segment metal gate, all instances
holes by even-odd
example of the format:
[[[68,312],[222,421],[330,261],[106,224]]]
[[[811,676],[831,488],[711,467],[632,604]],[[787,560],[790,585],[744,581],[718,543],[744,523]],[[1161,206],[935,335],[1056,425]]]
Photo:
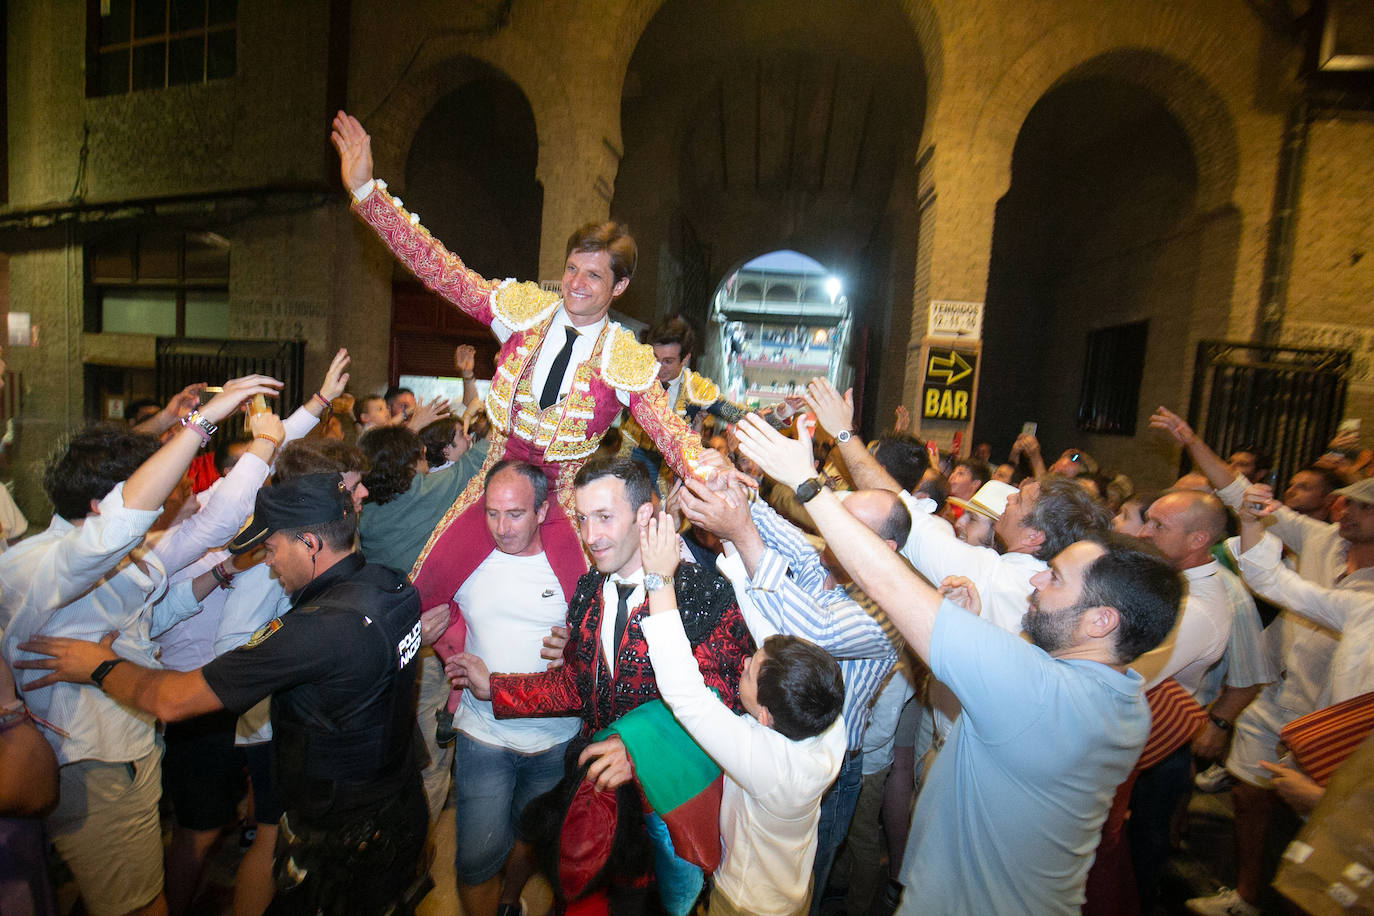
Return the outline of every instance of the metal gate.
[[[1224,457],[1243,447],[1253,446],[1267,451],[1277,476],[1279,496],[1292,474],[1318,457],[1334,435],[1342,417],[1352,359],[1351,351],[1258,345],[1244,342],[1205,340],[1198,343],[1187,421],[1218,454]]]
[[[189,384],[205,382],[211,385],[221,385],[227,380],[251,374],[262,374],[281,380],[284,384],[274,409],[283,419],[302,404],[304,388],[303,379],[305,340],[225,340],[170,337],[158,337],[156,343],[156,383],[158,400],[164,403]],[[241,417],[237,415],[224,423],[223,434],[238,436],[242,431]]]

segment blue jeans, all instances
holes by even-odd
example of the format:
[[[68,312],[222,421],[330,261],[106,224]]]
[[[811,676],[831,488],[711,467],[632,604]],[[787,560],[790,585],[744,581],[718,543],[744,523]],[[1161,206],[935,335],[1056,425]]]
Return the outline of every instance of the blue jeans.
[[[563,776],[563,761],[567,741],[542,752],[527,754],[483,743],[459,732],[455,746],[456,826],[455,870],[458,882],[470,886],[478,885],[499,874],[519,834],[519,819],[526,805],[533,799],[553,789]]]
[[[847,834],[857,803],[862,783],[863,753],[859,751],[847,757],[839,772],[835,782],[822,798],[820,813],[816,854],[813,870],[813,889],[810,912],[811,916],[817,916],[837,850]]]

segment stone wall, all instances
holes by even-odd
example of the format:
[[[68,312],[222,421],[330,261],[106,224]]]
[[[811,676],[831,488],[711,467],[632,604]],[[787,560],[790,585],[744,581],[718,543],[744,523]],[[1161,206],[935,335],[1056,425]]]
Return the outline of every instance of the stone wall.
[[[839,32],[804,34],[833,11],[821,0],[788,18],[785,4],[689,4],[692,0],[598,0],[573,4],[448,0],[419,3],[239,0],[238,76],[222,82],[97,99],[85,98],[85,3],[13,0],[7,5],[9,197],[0,219],[78,199],[91,205],[232,194],[233,209],[190,201],[170,219],[178,226],[216,231],[231,240],[230,312],[233,334],[306,334],[308,375],[319,374],[338,345],[355,351],[354,390],[385,383],[393,263],[346,209],[327,135],[330,101],[341,97],[373,134],[377,172],[404,194],[405,163],[418,127],[440,99],[493,69],[514,83],[527,100],[538,138],[537,178],[543,191],[537,279],[559,277],[567,232],[582,221],[614,213],[643,232],[644,282],[626,303],[637,318],[657,317],[657,258],[681,259],[670,243],[682,214],[702,202],[682,195],[690,97],[629,127],[621,118],[662,87],[643,84],[630,62],[659,15],[686,17],[693,27],[673,38],[685,81],[706,84],[748,69],[735,63],[843,38]],[[1201,335],[1249,339],[1254,326],[1284,120],[1297,90],[1298,50],[1269,30],[1245,0],[1188,0],[1151,4],[1118,0],[884,0],[867,13],[877,21],[902,20],[903,76],[919,96],[909,111],[875,110],[866,117],[905,119],[890,195],[853,214],[799,191],[778,204],[757,197],[719,196],[717,228],[703,237],[716,279],[739,259],[766,249],[784,235],[808,253],[844,266],[873,244],[892,248],[865,283],[875,302],[875,371],[868,381],[874,428],[885,426],[898,399],[913,406],[920,371],[913,363],[930,299],[986,300],[999,206],[1011,187],[1013,150],[1032,107],[1067,80],[1104,75],[1125,79],[1159,99],[1186,136],[1198,168],[1198,195],[1185,226],[1146,258],[1097,260],[1098,273],[1078,271],[1065,280],[1061,325],[1083,328],[1141,316],[1153,322],[1143,402],[1184,403],[1191,369],[1189,345]],[[59,227],[7,233],[9,308],[32,313],[41,345],[6,352],[12,368],[25,374],[24,411],[15,457],[20,504],[38,525],[46,513],[27,472],[82,418],[83,360],[148,353],[146,343],[84,340],[83,231]],[[1374,270],[1368,214],[1374,189],[1371,122],[1343,115],[1314,122],[1304,168],[1285,334],[1300,337],[1321,326],[1374,326]],[[1025,394],[1022,366],[985,362],[982,396],[1027,399],[1054,437],[1071,437],[1081,340],[1065,334],[1054,356],[1066,371]],[[1148,482],[1163,477],[1175,455],[1139,435],[1134,439],[1081,443]],[[1149,295],[1099,310],[1109,270],[1151,289]],[[825,212],[875,228],[872,237],[836,239],[814,221]],[[1374,383],[1353,388],[1349,409],[1374,427]],[[348,9],[348,46],[330,45],[330,16]],[[722,82],[726,96],[770,86],[765,67],[750,85]],[[766,144],[778,129],[775,106],[758,108]],[[345,80],[329,83],[329,63],[342,57]]]

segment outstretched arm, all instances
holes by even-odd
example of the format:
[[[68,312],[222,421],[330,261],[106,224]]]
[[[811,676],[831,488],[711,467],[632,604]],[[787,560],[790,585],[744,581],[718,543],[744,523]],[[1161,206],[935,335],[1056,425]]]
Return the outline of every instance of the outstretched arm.
[[[1151,416],[1149,426],[1166,432],[1182,445],[1196,466],[1206,477],[1214,489],[1222,489],[1230,485],[1237,476],[1227,463],[1205,443],[1180,416],[1160,405]]]
[[[176,395],[154,416],[133,427],[135,432],[159,436],[198,405],[200,392],[206,388],[206,383],[193,383],[185,388]]]
[[[833,437],[838,437],[841,431],[850,431],[852,435],[836,446],[856,489],[882,489],[901,493],[902,487],[877,461],[868,451],[863,441],[855,432],[852,389],[841,395],[827,379],[815,378],[807,387],[805,400],[814,412],[822,428]]]
[[[463,381],[463,392],[462,403],[465,408],[479,400],[477,388],[475,381],[475,348],[470,345],[459,345],[455,350],[455,367]]]
[[[150,510],[161,507],[179,481],[203,443],[198,433],[188,426],[182,429],[137,469],[123,485],[123,501],[126,508]],[[258,394],[275,396],[283,383],[267,376],[252,375],[226,382],[221,392],[198,411],[210,424],[217,424],[232,413],[248,398]]]
[[[489,326],[493,319],[490,297],[497,284],[468,269],[459,257],[450,252],[419,224],[419,216],[403,209],[402,202],[385,191],[385,182],[374,180],[370,137],[355,118],[340,110],[334,119],[331,140],[340,157],[340,173],[344,185],[354,195],[354,210],[373,229],[392,252],[424,285],[472,317]]]
[[[812,518],[833,554],[860,588],[884,610],[909,644],[923,660],[929,662],[931,637],[942,597],[918,575],[870,529],[847,511],[831,491],[825,489],[806,505]],[[739,430],[741,451],[780,483],[794,488],[813,475],[810,437],[802,430],[797,441],[782,437],[761,419],[751,416],[742,421]]]
[[[199,670],[187,672],[147,669],[125,660],[109,671],[101,686],[106,694],[122,704],[141,709],[164,721],[177,721],[223,708],[223,704],[210,688]],[[47,670],[51,673],[25,685],[26,692],[60,682],[91,684],[90,676],[102,663],[120,657],[110,648],[117,634],[110,633],[98,643],[58,637],[35,637],[19,646],[21,650],[50,657],[17,661],[16,668]]]
[[[653,441],[655,445],[676,474],[683,479],[694,476],[704,479],[710,475],[697,470],[709,452],[703,447],[699,436],[672,410],[660,385],[656,381],[643,391],[630,393],[628,406],[632,415]],[[707,459],[709,464],[715,459]]]

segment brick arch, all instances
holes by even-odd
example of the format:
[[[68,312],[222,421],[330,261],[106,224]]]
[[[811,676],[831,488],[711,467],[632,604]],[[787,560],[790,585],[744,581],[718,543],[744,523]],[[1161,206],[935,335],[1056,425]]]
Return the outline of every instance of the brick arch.
[[[404,193],[403,178],[406,159],[421,123],[439,101],[454,91],[476,80],[495,77],[511,82],[522,92],[533,113],[538,136],[548,135],[544,120],[527,86],[504,69],[489,61],[463,54],[450,56],[427,66],[408,77],[388,96],[380,110],[363,122],[372,137],[376,174],[386,177],[396,193]]]
[[[1127,80],[1157,97],[1178,122],[1191,141],[1198,175],[1198,211],[1207,212],[1229,203],[1236,184],[1239,158],[1235,128],[1227,105],[1196,71],[1174,58],[1143,48],[1125,48],[1101,54],[1067,72],[1047,92],[1073,80],[1105,76]]]
[[[999,197],[1010,185],[1011,154],[1020,131],[1032,107],[1050,91],[1066,82],[1103,75],[1135,84],[1157,96],[1179,123],[1191,141],[1198,170],[1197,210],[1204,212],[1229,204],[1239,171],[1239,147],[1231,107],[1220,90],[1194,61],[1226,60],[1225,37],[1189,28],[1181,21],[1168,17],[1153,21],[1099,23],[1096,29],[1085,29],[1082,22],[1069,21],[1041,36],[1005,73],[989,93],[979,113],[971,145],[986,174],[995,177]],[[1082,49],[1075,59],[1073,49]]]
[[[928,134],[933,124],[940,89],[943,83],[943,49],[941,28],[935,6],[939,0],[897,0],[899,7],[911,22],[916,37],[926,81],[923,130],[922,136]],[[654,16],[669,0],[625,0],[615,16],[611,17],[608,31],[612,36],[618,76],[622,91],[629,64],[640,39]],[[618,97],[616,110],[620,110],[620,101]]]

